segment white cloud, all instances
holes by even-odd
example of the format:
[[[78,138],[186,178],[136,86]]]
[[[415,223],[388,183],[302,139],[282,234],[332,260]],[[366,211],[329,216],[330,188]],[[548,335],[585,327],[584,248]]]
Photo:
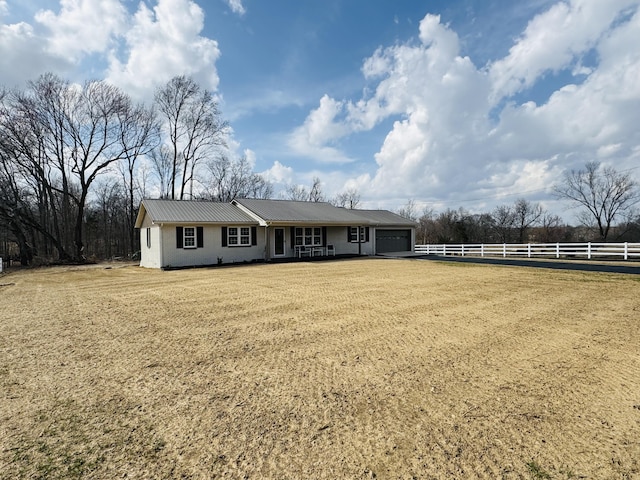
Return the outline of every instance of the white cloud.
[[[65,59],[45,51],[43,39],[30,24],[23,22],[12,24],[0,24],[0,76],[2,85],[9,87],[22,86],[26,80],[33,80],[46,71],[62,71],[70,67],[71,63]],[[29,61],[23,61],[27,57]]]
[[[240,15],[244,15],[246,12],[245,8],[242,3],[242,0],[227,0],[227,2],[229,6],[233,12]]]
[[[509,96],[531,86],[543,75],[548,72],[554,72],[570,66],[575,61],[580,60],[580,56],[595,46],[621,12],[633,4],[637,4],[637,0],[620,0],[613,2],[608,2],[589,0],[572,0],[568,2],[559,2],[547,11],[537,16],[530,22],[520,38],[511,48],[508,55],[492,64],[489,69],[493,85],[492,97],[498,100],[504,96]]]
[[[251,149],[246,148],[248,149],[244,149],[243,154],[252,169],[255,167],[256,163],[256,153]]]
[[[396,127],[416,134],[425,132],[425,128],[414,129],[416,121],[427,127],[445,131],[451,128],[476,123],[478,113],[485,114],[482,91],[487,91],[487,82],[483,75],[475,69],[469,59],[457,56],[458,42],[455,34],[440,24],[438,16],[427,15],[420,24],[421,46],[401,45],[377,50],[371,58],[365,60],[362,71],[368,80],[376,78],[380,80],[372,97],[354,102],[337,101],[326,95],[321,99],[319,108],[311,112],[302,126],[294,131],[290,145],[297,153],[317,157],[313,152],[329,153],[336,158],[345,157],[336,147],[330,148],[326,146],[355,132],[369,130],[391,115],[405,115],[410,118],[405,122],[396,122]],[[458,101],[461,109],[448,112],[448,105],[454,100]],[[384,163],[386,156],[382,151],[378,157],[378,163]],[[384,144],[389,145],[394,143],[391,137]]]
[[[159,0],[154,8],[150,10],[143,2],[136,13],[130,31],[125,34],[127,49],[124,61],[120,60],[115,53],[111,56],[107,79],[120,86],[130,93],[143,97],[151,95],[156,84],[165,82],[175,75],[185,74],[190,75],[211,91],[217,89],[219,81],[215,63],[221,54],[216,41],[199,35],[204,27],[204,12],[197,4],[189,0]]]
[[[309,115],[304,125],[295,132],[299,154],[304,152],[302,145],[320,150],[326,143],[334,143],[345,135],[371,129],[387,117],[399,116],[375,157],[378,167],[376,174],[363,189],[371,197],[403,194],[406,199],[430,190],[444,188],[442,179],[454,174],[460,166],[457,162],[457,158],[473,159],[489,128],[487,121],[489,83],[486,75],[476,69],[470,59],[459,56],[459,43],[456,34],[439,23],[439,17],[427,15],[420,24],[420,45],[400,45],[378,50],[363,64],[363,73],[368,80],[379,79],[373,96],[354,102],[339,102],[326,96],[321,100],[320,107]],[[479,166],[468,165],[465,169],[467,173],[480,167],[482,159],[477,158]],[[366,181],[366,177],[360,177],[360,182]]]
[[[216,65],[220,52],[216,41],[201,35],[204,25],[204,11],[193,0],[156,0],[151,7],[145,2],[140,2],[134,15],[127,12],[125,0],[60,0],[58,9],[41,9],[35,13],[33,19],[11,24],[0,23],[0,81],[7,86],[21,85],[45,72],[52,72],[74,81],[83,81],[89,78],[105,78],[139,99],[150,100],[157,84],[165,82],[175,75],[188,74],[206,88],[216,91],[219,81]],[[10,13],[8,3],[0,0],[0,19]]]
[[[640,141],[640,133],[637,128],[640,109],[640,51],[636,48],[628,48],[632,39],[640,37],[640,10],[633,17],[604,36],[596,47],[601,60],[590,76],[581,85],[566,85],[552,94],[547,103],[540,106],[530,103],[519,106],[511,105],[502,111],[500,123],[494,133],[500,140],[504,155],[518,146],[525,146],[523,152],[533,155],[543,152],[549,156],[554,152],[578,153],[575,167],[606,152],[624,159]],[[540,140],[525,143],[527,137]],[[617,145],[613,151],[611,145]]]
[[[275,161],[273,165],[269,169],[264,171],[260,173],[265,179],[275,184],[286,185],[291,183],[294,176],[293,168],[284,165],[278,161]]]
[[[341,124],[336,121],[336,117],[340,115],[343,109],[343,104],[325,95],[321,98],[319,107],[310,113],[302,126],[297,128],[291,135],[288,142],[291,149],[296,153],[324,163],[342,163],[352,161],[339,150],[326,144],[335,140],[347,133]]]
[[[96,52],[101,52],[107,49],[115,37],[123,32],[126,25],[127,11],[119,0],[60,0],[61,9],[58,15],[51,10],[43,10],[38,12],[35,17],[36,21],[48,28],[51,34],[47,38],[47,50],[56,56],[66,58],[71,61],[78,61],[83,55]]]
[[[302,145],[320,152],[325,146],[337,150],[344,136],[371,129],[383,121],[394,120],[375,157],[377,168],[370,177],[360,175],[358,179],[363,198],[377,198],[401,204],[409,198],[455,203],[454,208],[458,206],[486,208],[489,202],[500,202],[500,196],[533,193],[540,198],[566,168],[580,168],[589,160],[605,157],[621,168],[633,166],[640,143],[640,50],[636,47],[640,32],[639,1],[601,2],[597,0],[576,0],[570,3],[560,2],[532,20],[506,56],[485,67],[474,65],[470,58],[460,55],[458,36],[435,16],[427,14],[420,24],[418,45],[414,42],[379,49],[363,62],[362,72],[369,85],[373,84],[373,93],[358,100],[336,100],[326,96],[293,136],[299,141],[297,152],[305,153]],[[547,86],[553,93],[539,105],[531,101],[495,103],[546,80],[545,72],[565,70],[575,71],[581,75],[576,84]],[[597,52],[589,67],[582,67],[583,56],[589,51]],[[464,198],[494,198],[464,206]]]

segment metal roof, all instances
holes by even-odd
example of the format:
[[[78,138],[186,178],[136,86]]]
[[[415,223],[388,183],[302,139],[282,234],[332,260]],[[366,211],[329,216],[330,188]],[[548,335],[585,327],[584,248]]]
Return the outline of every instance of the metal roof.
[[[281,200],[237,199],[233,201],[248,210],[267,223],[279,223],[283,224],[302,223],[321,223],[325,225],[360,225],[415,226],[415,222],[411,221],[389,211],[383,210],[370,210],[348,209],[334,206],[326,202],[316,202]]]
[[[366,220],[373,225],[392,226],[400,226],[415,227],[417,223],[412,220],[406,218],[387,210],[363,210],[357,209],[352,211],[358,214],[358,216]]]
[[[187,224],[191,223],[212,224],[262,224],[298,225],[303,224],[356,226],[361,225],[414,227],[416,223],[387,210],[371,210],[347,209],[334,206],[326,202],[314,202],[283,200],[237,199],[230,203],[221,203],[205,201],[168,200],[166,199],[143,199],[136,221],[136,227],[140,227],[146,214],[155,223]]]
[[[144,212],[151,218],[154,223],[212,223],[257,224],[258,222],[248,214],[232,204],[203,201],[169,200],[162,199],[143,199],[139,214],[136,222],[136,226],[140,226]]]
[[[339,224],[348,225],[358,221],[357,217],[349,210],[337,207],[325,202],[315,202],[283,200],[241,199],[234,200],[234,202],[244,207],[268,223],[293,223],[297,222],[333,224]]]

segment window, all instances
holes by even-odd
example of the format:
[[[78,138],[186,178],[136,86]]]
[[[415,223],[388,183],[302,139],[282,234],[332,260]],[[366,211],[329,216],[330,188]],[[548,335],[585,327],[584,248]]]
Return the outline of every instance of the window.
[[[183,234],[183,248],[196,248],[196,231],[195,227],[184,227]]]
[[[188,227],[176,226],[176,247],[182,249],[186,249],[203,248],[204,244],[204,230],[202,226],[194,227]],[[148,242],[150,242],[150,237],[148,237]]]
[[[255,246],[257,241],[257,232],[256,227],[222,227],[222,246],[239,247]]]
[[[369,241],[369,231],[368,227],[349,227],[349,242],[354,243],[365,243]]]
[[[295,227],[295,246],[322,246],[322,227]]]
[[[151,228],[147,228],[146,231],[146,240],[147,248],[151,248]]]
[[[250,231],[249,227],[241,227],[240,230],[240,245],[250,245],[251,243]]]
[[[229,246],[247,246],[251,245],[251,231],[250,227],[229,227],[227,237]]]

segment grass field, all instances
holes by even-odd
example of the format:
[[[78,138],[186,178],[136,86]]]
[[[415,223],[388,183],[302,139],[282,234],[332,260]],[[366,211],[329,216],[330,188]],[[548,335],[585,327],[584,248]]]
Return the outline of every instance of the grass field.
[[[146,478],[411,479],[479,478],[640,479],[640,280],[635,276],[387,259],[358,259],[161,272],[132,266],[56,268],[18,271],[0,277],[0,479]]]

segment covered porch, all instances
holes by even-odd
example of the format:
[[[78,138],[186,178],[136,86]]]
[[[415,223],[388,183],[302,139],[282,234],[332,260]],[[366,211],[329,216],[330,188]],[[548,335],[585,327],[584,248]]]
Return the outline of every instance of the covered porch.
[[[342,256],[356,256],[366,253],[359,247],[357,239],[352,236],[351,231],[353,227],[345,225],[317,225],[291,224],[289,225],[271,225],[267,227],[267,260],[281,260],[286,258],[300,260],[307,259],[332,258]],[[360,231],[360,227],[356,227],[356,231]]]

